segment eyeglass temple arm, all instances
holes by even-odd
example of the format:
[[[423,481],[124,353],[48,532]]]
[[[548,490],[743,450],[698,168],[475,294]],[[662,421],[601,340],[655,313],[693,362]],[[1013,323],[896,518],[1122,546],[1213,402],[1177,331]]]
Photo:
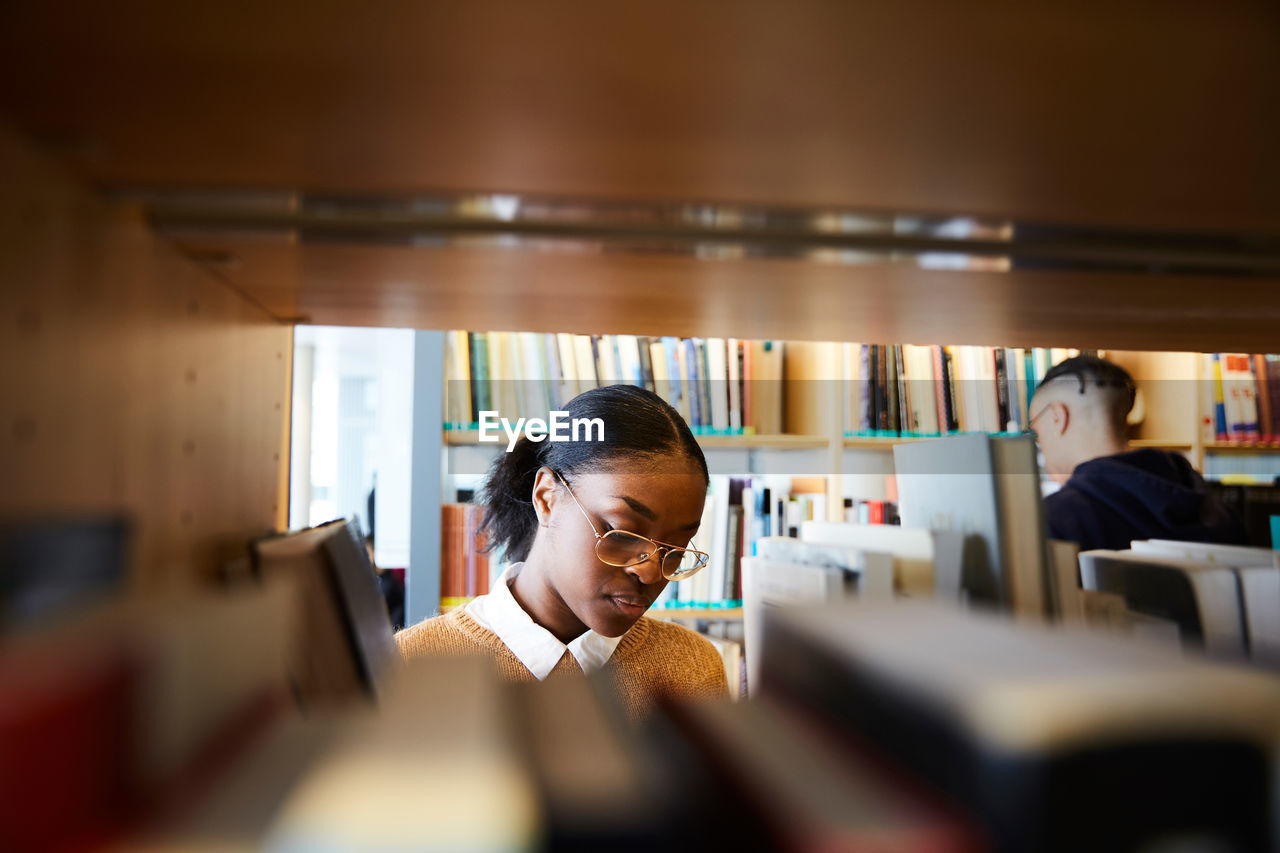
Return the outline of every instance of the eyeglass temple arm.
[[[597,540],[603,537],[596,528],[593,522],[585,509],[578,500],[565,480],[560,474],[552,469],[548,469],[554,474],[564,487],[590,526]]]

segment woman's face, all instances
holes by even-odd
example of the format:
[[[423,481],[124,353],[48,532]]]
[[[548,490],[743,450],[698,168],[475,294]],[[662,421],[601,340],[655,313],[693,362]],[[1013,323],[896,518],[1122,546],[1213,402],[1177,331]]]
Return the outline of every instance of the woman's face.
[[[612,529],[629,531],[664,544],[687,546],[698,530],[706,493],[706,481],[694,462],[681,457],[650,462],[621,463],[567,478],[573,496],[548,468],[540,470],[533,495],[541,526],[528,560],[544,580],[543,602],[527,602],[544,611],[533,615],[562,640],[581,634],[587,627],[606,637],[622,636],[649,607],[668,583],[661,573],[657,555],[643,563],[624,568],[606,564],[597,558],[592,524],[601,535]]]

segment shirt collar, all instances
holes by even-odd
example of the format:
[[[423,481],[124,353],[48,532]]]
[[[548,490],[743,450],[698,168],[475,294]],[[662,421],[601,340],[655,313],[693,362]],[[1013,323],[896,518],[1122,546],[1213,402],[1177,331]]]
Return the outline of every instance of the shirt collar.
[[[490,592],[471,601],[467,606],[467,613],[483,626],[495,633],[538,680],[544,680],[568,650],[586,674],[601,668],[608,662],[622,637],[606,637],[589,629],[566,645],[558,640],[551,632],[536,624],[512,595],[509,584],[523,567],[523,562],[509,565],[493,583]]]

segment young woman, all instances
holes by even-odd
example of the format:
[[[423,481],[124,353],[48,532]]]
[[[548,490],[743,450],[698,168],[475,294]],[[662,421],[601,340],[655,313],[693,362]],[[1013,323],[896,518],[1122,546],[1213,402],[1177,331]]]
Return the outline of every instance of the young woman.
[[[655,694],[727,695],[727,682],[721,659],[709,642],[688,629],[643,615],[670,581],[688,577],[704,566],[708,557],[691,543],[700,523],[708,481],[705,457],[682,417],[657,395],[636,386],[616,385],[587,391],[567,403],[569,419],[600,419],[604,427],[572,441],[531,441],[525,436],[491,468],[482,495],[486,510],[482,525],[492,544],[503,548],[510,563],[489,593],[443,616],[430,618],[397,634],[403,657],[480,651],[494,656],[503,675],[512,680],[541,680],[553,675],[608,670],[631,714],[642,715]]]

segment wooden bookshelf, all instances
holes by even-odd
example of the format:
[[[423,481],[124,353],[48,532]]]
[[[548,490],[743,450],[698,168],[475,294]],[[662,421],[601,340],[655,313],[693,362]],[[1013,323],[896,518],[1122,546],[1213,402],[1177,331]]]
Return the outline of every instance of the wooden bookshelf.
[[[777,434],[769,435],[719,436],[705,435],[695,436],[704,449],[809,449],[826,448],[829,441],[822,435]]]
[[[743,617],[743,608],[689,607],[687,608],[655,608],[648,611],[645,615],[651,618],[673,621],[699,620],[710,621],[741,621]]]
[[[896,445],[902,443],[929,440],[935,437],[923,436],[908,436],[906,437],[848,437],[843,440],[843,447],[850,449],[890,451]],[[1193,446],[1190,442],[1165,441],[1152,439],[1134,439],[1129,442],[1131,448],[1150,448],[1181,452],[1190,451]],[[1217,445],[1206,445],[1206,449],[1216,449]],[[1280,445],[1268,445],[1279,448]]]
[[[1173,442],[1154,439],[1133,439],[1128,442],[1132,449],[1136,449],[1147,448],[1165,450],[1175,452],[1185,452],[1192,451],[1194,447],[1193,442]]]
[[[820,449],[828,446],[827,438],[820,435],[778,434],[768,435],[747,435],[699,435],[695,436],[699,444],[705,449]],[[452,446],[480,446],[478,430],[446,430],[444,437],[445,444]],[[496,448],[502,445],[494,444]]]
[[[1271,452],[1280,452],[1280,442],[1219,442],[1215,441],[1204,444],[1206,451],[1217,453],[1248,453]]]

